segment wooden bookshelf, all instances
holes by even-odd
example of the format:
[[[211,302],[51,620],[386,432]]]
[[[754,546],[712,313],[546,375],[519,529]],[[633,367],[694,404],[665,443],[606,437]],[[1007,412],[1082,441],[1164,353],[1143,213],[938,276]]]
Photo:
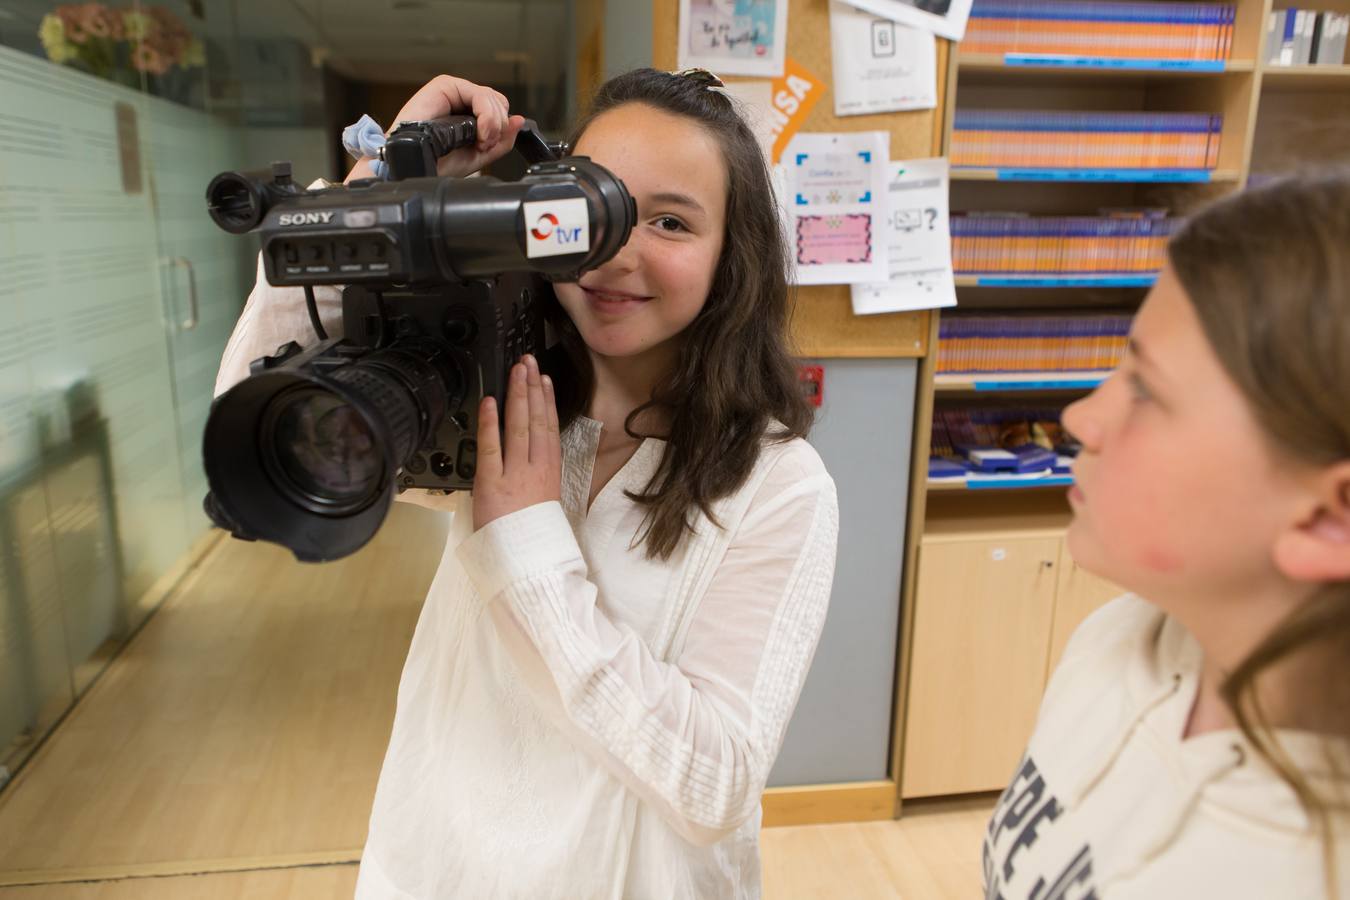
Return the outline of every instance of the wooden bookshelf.
[[[1149,61],[1122,60],[1088,57],[1066,58],[1062,61],[1035,61],[1036,54],[980,54],[960,52],[958,56],[958,64],[962,73],[967,75],[986,72],[996,73],[1001,77],[1019,77],[1055,80],[1069,78],[1081,81],[1175,78],[1209,78],[1226,73],[1252,72],[1255,66],[1254,59],[1233,59],[1212,65]]]
[[[1266,66],[1262,68],[1262,91],[1286,91],[1350,92],[1350,65],[1301,65],[1284,67],[1280,66]]]
[[[954,181],[1015,181],[1034,182],[1135,184],[1236,183],[1241,179],[1238,169],[1136,169],[1046,169],[1031,167],[988,167],[952,166],[949,177]]]
[[[1111,373],[1105,370],[1086,370],[1082,371],[1007,372],[940,374],[934,376],[934,392],[946,394],[980,394],[984,393],[1082,391],[1092,389],[1101,384]]]

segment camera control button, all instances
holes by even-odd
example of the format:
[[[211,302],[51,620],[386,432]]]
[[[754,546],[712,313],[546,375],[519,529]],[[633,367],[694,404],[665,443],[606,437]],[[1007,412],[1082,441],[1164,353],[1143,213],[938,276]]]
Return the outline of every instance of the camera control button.
[[[375,210],[365,209],[359,209],[344,212],[343,221],[344,226],[350,228],[369,228],[374,226],[377,221],[377,214]]]

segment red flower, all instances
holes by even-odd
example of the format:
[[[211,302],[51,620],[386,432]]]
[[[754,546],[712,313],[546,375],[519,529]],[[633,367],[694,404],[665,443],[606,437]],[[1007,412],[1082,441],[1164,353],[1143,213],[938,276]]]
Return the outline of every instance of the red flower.
[[[89,36],[84,28],[82,8],[74,5],[63,5],[56,8],[55,13],[60,19],[64,28],[66,38],[73,44],[85,44]]]
[[[108,38],[113,37],[115,23],[120,25],[120,17],[114,17],[106,7],[98,3],[87,3],[78,8],[78,15],[82,29],[88,36],[98,38]]]
[[[132,65],[139,71],[159,75],[166,73],[172,64],[165,58],[163,54],[148,42],[142,42],[134,47],[131,57]]]

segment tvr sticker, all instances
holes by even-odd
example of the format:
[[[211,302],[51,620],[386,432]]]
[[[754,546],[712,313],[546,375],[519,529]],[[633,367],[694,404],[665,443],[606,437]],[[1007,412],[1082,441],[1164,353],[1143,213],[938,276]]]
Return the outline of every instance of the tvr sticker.
[[[525,202],[523,206],[527,258],[543,257],[587,252],[590,248],[588,203],[583,197],[560,200]]]

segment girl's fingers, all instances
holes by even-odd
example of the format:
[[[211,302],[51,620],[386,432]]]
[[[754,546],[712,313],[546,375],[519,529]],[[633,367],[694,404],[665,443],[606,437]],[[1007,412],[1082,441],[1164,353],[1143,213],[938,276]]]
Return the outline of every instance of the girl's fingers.
[[[496,479],[502,475],[503,465],[500,430],[498,424],[497,406],[494,398],[490,395],[483,398],[478,411],[477,464],[476,478]]]
[[[510,372],[505,414],[505,434],[504,465],[513,470],[528,464],[530,431],[529,418],[529,402],[527,393],[526,368],[523,363],[517,363]]]
[[[496,92],[483,87],[473,98],[473,110],[477,120],[477,148],[482,152],[491,151],[498,143],[506,124],[507,117],[503,98]]]
[[[542,378],[542,383],[546,415],[547,435],[547,443],[551,459],[560,459],[561,452],[560,445],[560,428],[553,382],[549,376],[545,375]]]
[[[530,441],[529,460],[531,464],[542,464],[547,462],[549,449],[547,413],[541,376],[536,359],[531,354],[523,357],[527,370],[527,385]]]

